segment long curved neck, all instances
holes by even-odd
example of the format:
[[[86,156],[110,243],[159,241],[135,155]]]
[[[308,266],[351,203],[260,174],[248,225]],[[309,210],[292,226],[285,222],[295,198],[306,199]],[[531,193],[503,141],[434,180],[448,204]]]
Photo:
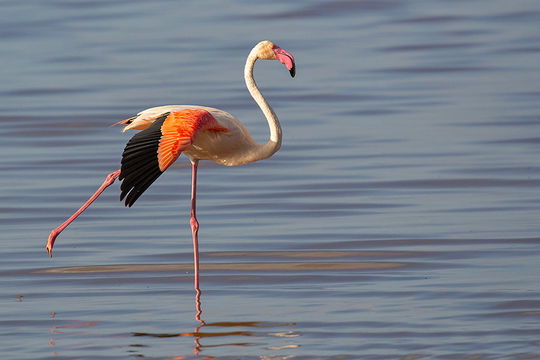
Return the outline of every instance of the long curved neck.
[[[268,103],[258,88],[253,76],[254,65],[257,59],[257,57],[253,54],[251,52],[246,61],[244,71],[244,75],[247,88],[253,98],[259,106],[266,118],[267,119],[270,131],[270,139],[266,144],[260,145],[256,152],[257,152],[257,158],[252,160],[252,161],[264,159],[269,157],[279,150],[282,140],[282,130],[278,119],[272,108]]]

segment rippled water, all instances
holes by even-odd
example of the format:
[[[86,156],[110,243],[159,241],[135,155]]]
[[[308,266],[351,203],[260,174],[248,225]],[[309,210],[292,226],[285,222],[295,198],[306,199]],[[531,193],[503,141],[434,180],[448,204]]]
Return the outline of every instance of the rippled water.
[[[540,195],[539,132],[540,124],[540,7],[537,0],[409,1],[182,2],[166,1],[10,1],[0,3],[1,100],[0,255],[0,351],[2,359],[253,359],[499,359],[540,358]],[[241,119],[261,143],[267,135],[266,123],[244,88],[242,66],[251,47],[261,39],[271,39],[297,57],[297,77],[292,79],[279,64],[264,61],[256,65],[256,79],[281,119],[284,131],[283,148],[269,160],[232,169],[202,162],[199,174],[199,209],[202,273],[200,297],[192,290],[192,260],[189,224],[189,167],[185,159],[166,172],[132,208],[126,209],[118,200],[119,188],[115,184],[58,239],[53,260],[43,251],[48,232],[69,216],[119,163],[122,149],[131,135],[107,126],[150,106],[169,104],[198,104],[222,108]]]

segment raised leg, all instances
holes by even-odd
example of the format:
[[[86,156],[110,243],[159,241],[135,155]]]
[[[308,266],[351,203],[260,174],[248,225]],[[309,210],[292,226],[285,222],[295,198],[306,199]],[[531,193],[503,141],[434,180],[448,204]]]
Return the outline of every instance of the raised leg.
[[[192,184],[191,207],[190,224],[192,231],[193,244],[194,266],[194,288],[199,291],[199,260],[198,241],[198,237],[199,223],[196,217],[196,196],[197,176],[198,160],[192,160]]]
[[[51,231],[47,242],[46,249],[50,257],[52,257],[52,252],[55,240],[58,235],[72,222],[94,202],[107,187],[114,183],[114,182],[120,175],[120,169],[107,175],[106,179],[103,183],[93,195],[68,219],[61,225]]]

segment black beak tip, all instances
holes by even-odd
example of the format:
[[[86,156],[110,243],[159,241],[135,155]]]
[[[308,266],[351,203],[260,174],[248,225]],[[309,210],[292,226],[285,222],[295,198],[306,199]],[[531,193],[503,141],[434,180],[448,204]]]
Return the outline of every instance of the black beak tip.
[[[295,69],[295,66],[294,66],[289,70],[291,77],[293,77],[294,79],[296,71]]]

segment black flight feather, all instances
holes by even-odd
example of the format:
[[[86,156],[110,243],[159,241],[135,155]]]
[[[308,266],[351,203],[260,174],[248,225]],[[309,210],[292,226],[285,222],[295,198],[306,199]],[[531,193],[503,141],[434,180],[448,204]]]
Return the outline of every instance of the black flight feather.
[[[162,136],[161,128],[169,113],[165,113],[155,120],[151,126],[133,136],[127,144],[122,155],[120,181],[122,179],[120,201],[125,199],[125,205],[131,207],[135,202],[144,192],[162,173],[159,167],[158,156],[159,143]]]

